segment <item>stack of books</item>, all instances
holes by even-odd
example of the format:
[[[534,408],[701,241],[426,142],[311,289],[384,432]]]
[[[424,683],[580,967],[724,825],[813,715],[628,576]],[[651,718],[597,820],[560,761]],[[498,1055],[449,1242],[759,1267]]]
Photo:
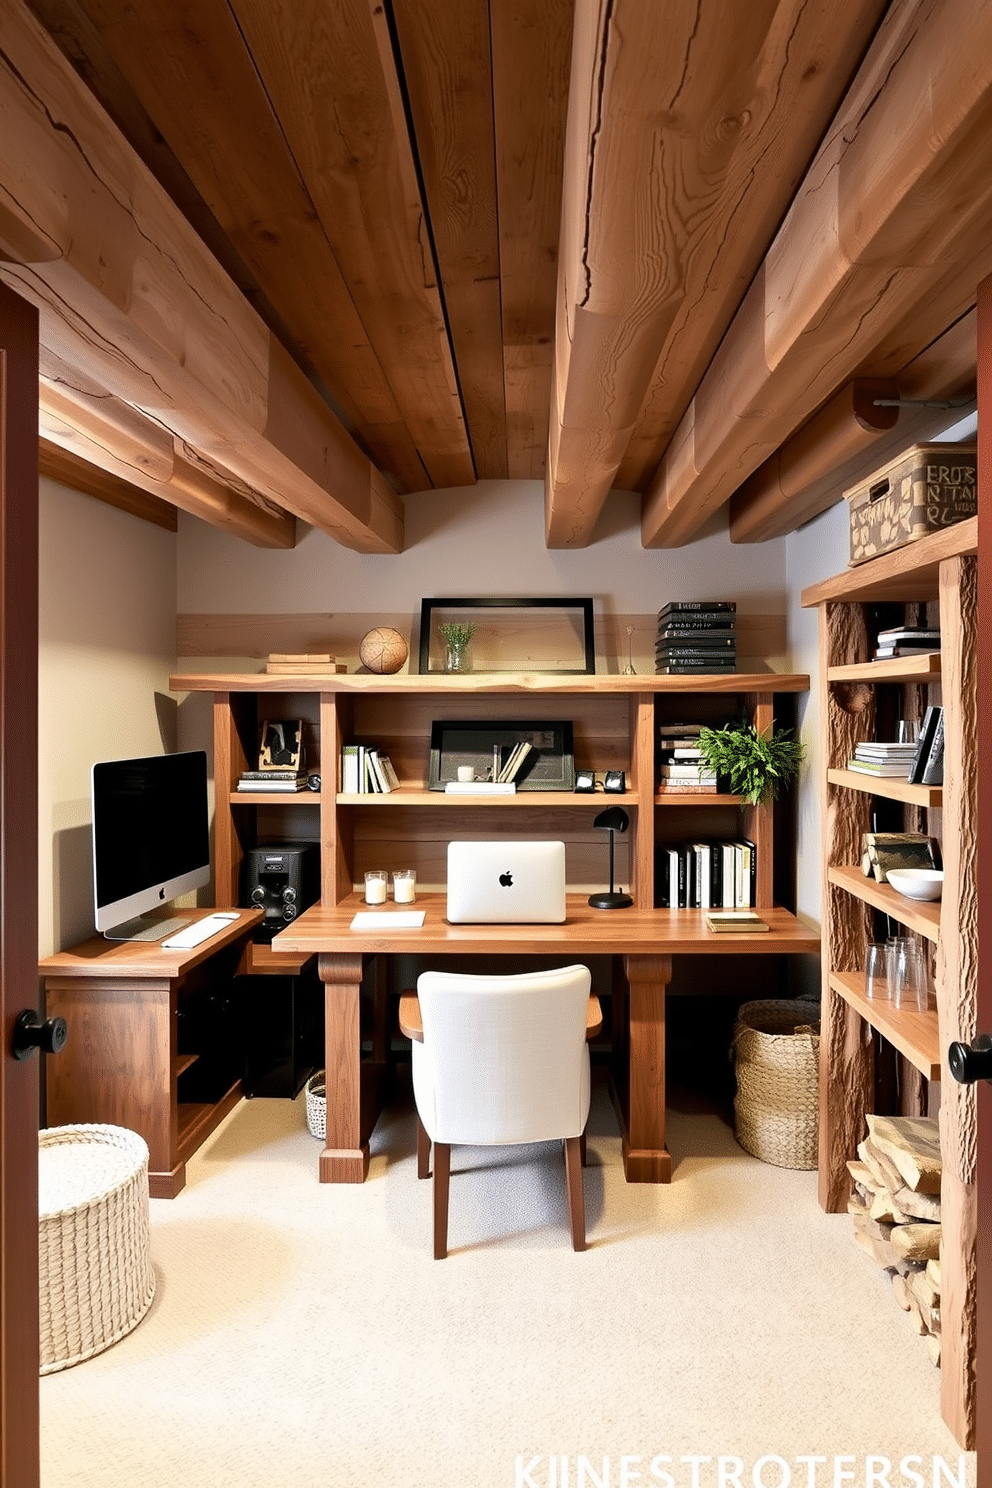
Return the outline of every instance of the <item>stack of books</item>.
[[[940,629],[916,626],[903,626],[879,632],[873,660],[882,660],[896,657],[913,655],[940,650]]]
[[[659,790],[663,792],[695,794],[717,793],[717,775],[706,763],[698,745],[700,724],[674,724],[661,726],[659,742]]]
[[[379,750],[356,744],[342,746],[341,757],[341,792],[348,795],[389,793],[398,788],[399,782],[394,768],[388,755]]]
[[[881,777],[900,778],[907,781],[918,748],[917,743],[873,742],[866,741],[856,745],[855,754],[847,763],[847,768],[853,771],[871,774]]]
[[[265,669],[267,674],[284,675],[322,675],[344,673],[347,669],[345,664],[337,661],[334,655],[329,653],[269,653]]]
[[[736,601],[684,601],[667,603],[659,613],[656,649],[656,674],[684,675],[732,672],[736,669]]]
[[[237,786],[239,792],[253,793],[258,792],[294,792],[305,789],[307,785],[307,775],[292,768],[284,769],[276,767],[244,772],[240,775]]]

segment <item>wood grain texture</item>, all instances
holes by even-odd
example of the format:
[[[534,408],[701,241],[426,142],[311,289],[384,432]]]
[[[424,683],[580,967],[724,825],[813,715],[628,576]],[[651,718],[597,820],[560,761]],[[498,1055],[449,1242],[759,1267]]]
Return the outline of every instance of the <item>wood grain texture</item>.
[[[979,1095],[976,1194],[979,1219],[976,1260],[979,1277],[977,1296],[977,1348],[984,1360],[992,1355],[992,1209],[992,1090],[985,1086]],[[979,446],[979,479],[983,492],[992,489],[992,443],[987,436],[992,415],[992,278],[978,286],[978,387],[981,440]],[[982,522],[980,567],[985,579],[979,590],[978,633],[976,639],[977,685],[981,698],[989,698],[992,687],[992,613],[988,577],[992,558],[987,504]],[[992,1371],[985,1366],[978,1375],[976,1409],[976,1447],[985,1472],[992,1459]],[[978,759],[979,827],[987,828],[992,774],[988,708],[984,707],[980,718]],[[992,980],[986,971],[979,976],[977,987],[977,1022],[982,1031],[992,1030]],[[992,877],[992,838],[986,829],[979,847],[979,871],[987,885]],[[979,900],[979,928],[986,933],[986,945],[992,943],[992,896],[987,891]]]
[[[319,1173],[321,1182],[363,1182],[368,1172],[369,1146],[362,1139],[361,1091],[362,1077],[360,1038],[360,990],[363,966],[362,954],[321,954],[318,958],[319,973],[325,988],[325,1062],[327,1098],[325,1147],[320,1156]]]
[[[489,5],[486,0],[394,0],[393,11],[406,94],[409,101],[432,238],[444,287],[444,304],[476,473],[479,478],[505,478],[508,473],[500,288],[500,273]]]
[[[140,489],[129,481],[107,471],[54,442],[42,438],[39,442],[38,462],[40,475],[88,495],[174,533],[178,526],[176,506]]]
[[[864,1118],[872,1103],[874,1067],[870,1030],[856,1010],[838,994],[830,980],[830,972],[853,972],[863,967],[864,945],[872,938],[869,907],[830,881],[829,868],[860,862],[862,834],[869,828],[869,796],[830,784],[824,776],[821,799],[824,848],[823,878],[824,882],[819,1135],[819,1198],[827,1212],[842,1212],[851,1188],[846,1164],[864,1135]],[[858,742],[874,736],[874,694],[863,685],[827,684],[825,669],[862,659],[866,655],[867,639],[863,610],[856,605],[826,604],[820,608],[819,624],[821,672],[820,705],[826,743],[825,762],[828,766],[849,758]]]
[[[929,535],[890,553],[878,556],[859,566],[808,587],[801,592],[803,607],[812,607],[827,601],[929,601],[938,598],[940,565],[945,558],[978,553],[978,518],[974,517]],[[867,660],[867,651],[856,659]]]
[[[3,1332],[0,1353],[0,1482],[36,1488],[39,1480],[38,1305],[38,1202],[37,1145],[40,1059],[14,1060],[9,1046],[15,1017],[37,998],[38,874],[37,709],[38,684],[38,507],[37,432],[38,320],[35,310],[0,284],[0,702],[0,999],[4,1036],[0,1060],[0,1315]]]
[[[305,159],[297,160],[274,108],[268,80],[247,46],[244,28],[251,18],[216,0],[149,8],[124,5],[112,0],[87,0],[83,7],[104,45],[207,206],[269,299],[278,305],[282,319],[367,445],[406,489],[422,489],[426,474],[398,407],[389,379],[340,267],[304,175]],[[285,31],[285,50],[296,52],[309,19],[299,6],[269,10],[272,31]],[[314,71],[308,60],[296,97],[313,85]],[[318,54],[323,38],[313,39]]]
[[[7,123],[0,139],[0,177],[6,188],[0,231],[5,256],[1,276],[40,309],[42,344],[113,396],[149,415],[209,462],[216,461],[274,504],[322,527],[347,545],[394,552],[401,543],[400,507],[388,513],[369,464],[295,365],[281,362],[267,328],[189,228],[145,167],[110,124],[61,54],[19,2],[6,9],[0,88]],[[274,438],[264,432],[275,408]]]
[[[658,45],[658,11],[648,0],[614,0],[577,9],[566,143],[552,414],[546,487],[546,527],[551,547],[587,544],[609,488],[630,478],[617,474],[649,391],[663,390],[667,408],[651,407],[651,433],[668,419],[656,461],[780,221],[782,202],[795,188],[881,9],[879,4],[808,6],[789,0],[761,0],[735,12],[685,3],[666,9],[664,48]]]
[[[666,1183],[671,1181],[672,1163],[666,1145],[665,1050],[665,998],[667,985],[671,978],[671,956],[643,955],[624,955],[623,962],[628,985],[628,1027],[625,1122],[621,1124],[622,1148],[625,1176],[628,1182]]]
[[[508,477],[543,478],[548,444],[563,156],[570,67],[574,0],[502,0],[490,8],[494,134],[495,138],[504,385]]]
[[[981,163],[981,145],[992,119],[992,19],[987,7],[975,7],[970,0],[929,0],[928,4],[891,6],[775,238],[645,494],[641,534],[645,546],[671,546],[687,540],[716,508],[860,366],[887,333],[920,311],[955,270],[974,285],[989,269],[990,250],[986,227],[991,186]],[[871,198],[871,209],[859,217],[864,192]],[[957,317],[950,313],[934,335]]]
[[[937,995],[941,1045],[944,1052],[953,1039],[969,1044],[977,1032],[978,931],[977,833],[971,826],[978,821],[978,714],[977,681],[978,559],[959,556],[940,565],[940,614],[945,715],[944,798],[945,819],[950,828],[944,835],[945,892],[941,904],[941,933],[937,956]],[[977,1087],[944,1081],[939,1119],[943,1159],[942,1218],[945,1255],[954,1259],[943,1267],[941,1304],[942,1324],[941,1399],[943,1417],[962,1446],[973,1447],[976,1429],[977,1149]]]

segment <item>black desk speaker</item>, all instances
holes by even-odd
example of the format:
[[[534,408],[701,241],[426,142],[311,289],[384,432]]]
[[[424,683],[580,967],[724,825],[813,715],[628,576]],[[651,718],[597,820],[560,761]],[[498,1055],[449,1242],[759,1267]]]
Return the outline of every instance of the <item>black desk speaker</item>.
[[[264,918],[255,932],[256,941],[270,941],[276,933],[287,926],[306,908],[317,901],[320,895],[319,843],[296,843],[292,844],[277,844],[249,849],[244,860],[243,905],[264,910]]]

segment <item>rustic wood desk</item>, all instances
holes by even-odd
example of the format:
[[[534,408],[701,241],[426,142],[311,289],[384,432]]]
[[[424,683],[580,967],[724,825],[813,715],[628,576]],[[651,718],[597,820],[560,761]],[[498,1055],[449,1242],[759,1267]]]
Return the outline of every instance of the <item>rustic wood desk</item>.
[[[326,1038],[326,1143],[318,1165],[323,1182],[363,1182],[368,1170],[370,1136],[384,1101],[387,1041],[382,1026],[384,998],[377,998],[377,1029],[370,1059],[361,1059],[360,991],[367,958],[412,955],[421,957],[527,955],[560,958],[562,965],[590,956],[621,957],[625,977],[615,979],[612,1090],[621,1127],[623,1160],[628,1182],[670,1182],[672,1162],[665,1143],[665,999],[673,955],[773,954],[818,951],[819,935],[786,910],[771,908],[760,911],[770,930],[756,934],[713,933],[706,928],[702,911],[630,909],[606,912],[591,909],[583,896],[569,896],[567,921],[561,925],[451,925],[445,920],[443,895],[419,895],[415,908],[427,911],[421,929],[351,930],[350,923],[364,902],[355,894],[333,907],[313,906],[274,939],[273,949],[318,954],[319,972],[325,987]]]

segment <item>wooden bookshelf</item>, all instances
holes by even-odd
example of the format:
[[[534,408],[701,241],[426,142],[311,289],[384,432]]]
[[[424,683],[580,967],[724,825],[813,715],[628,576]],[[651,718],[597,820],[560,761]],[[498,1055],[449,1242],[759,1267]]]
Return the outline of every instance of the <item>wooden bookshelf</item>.
[[[862,973],[830,973],[830,986],[862,1018],[880,1033],[929,1080],[941,1079],[941,1062],[936,1007],[926,1011],[897,1008],[894,1003],[869,999],[864,994]]]
[[[876,776],[842,768],[827,769],[826,778],[829,783],[851,790],[929,809],[939,807],[942,801],[942,787],[916,785],[896,777]]]
[[[839,865],[828,868],[828,881],[841,887],[848,893],[879,910],[905,927],[935,943],[939,941],[941,902],[916,901],[898,892],[890,885],[865,876],[859,868]]]

